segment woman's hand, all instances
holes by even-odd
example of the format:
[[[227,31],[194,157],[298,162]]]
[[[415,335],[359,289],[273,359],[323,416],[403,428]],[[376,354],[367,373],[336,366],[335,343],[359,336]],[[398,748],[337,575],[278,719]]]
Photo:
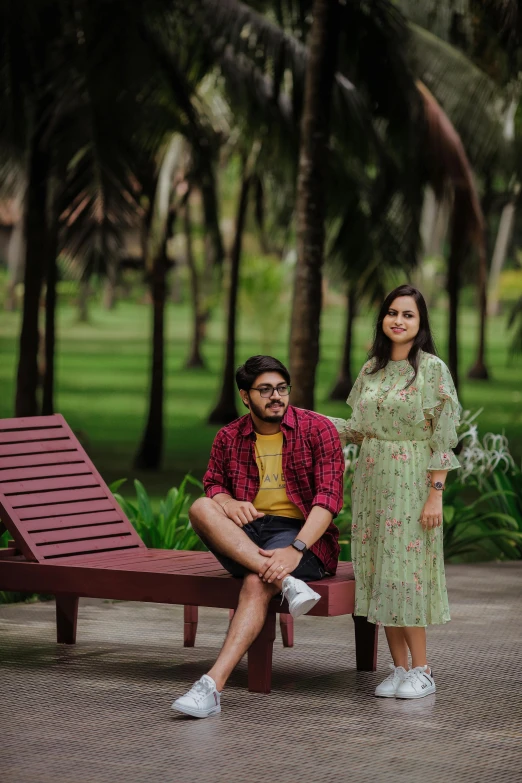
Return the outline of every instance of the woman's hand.
[[[442,492],[437,490],[432,489],[421,513],[420,522],[425,531],[427,530],[441,526],[443,521],[442,498]]]

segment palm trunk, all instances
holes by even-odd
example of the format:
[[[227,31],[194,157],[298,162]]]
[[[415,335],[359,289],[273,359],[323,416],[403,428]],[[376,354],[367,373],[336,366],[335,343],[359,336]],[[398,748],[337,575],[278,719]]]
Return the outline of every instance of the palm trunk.
[[[58,242],[58,215],[52,215],[53,225],[51,229],[48,251],[46,283],[45,318],[45,369],[43,377],[43,390],[42,415],[52,415],[54,411],[55,356],[56,332],[55,328],[56,306],[57,260]]]
[[[298,257],[295,277],[290,340],[290,364],[293,386],[292,403],[299,407],[313,409],[315,380],[319,354],[322,267],[325,232],[324,228],[326,191],[324,182],[325,160],[329,136],[331,97],[337,57],[339,4],[330,0],[314,0],[312,29],[310,35],[310,52],[306,71],[304,105],[301,126],[301,140],[297,189],[297,245]]]
[[[88,303],[90,287],[89,279],[81,279],[79,283],[78,296],[78,319],[80,323],[88,323],[89,319],[89,312]]]
[[[19,356],[15,405],[15,415],[19,417],[35,416],[39,414],[38,387],[39,383],[38,360],[39,338],[39,313],[45,263],[45,249],[47,245],[47,222],[46,224],[50,161],[48,153],[41,148],[41,135],[37,132],[32,137],[29,158],[29,167],[24,220],[24,230],[26,243],[24,281],[24,292],[22,326],[19,345]]]
[[[450,253],[448,261],[447,291],[449,299],[449,323],[448,346],[448,365],[457,390],[459,386],[459,374],[458,365],[459,361],[458,346],[458,314],[462,274],[462,268],[465,262],[469,245],[466,235],[466,224],[464,210],[465,198],[457,188],[455,192],[451,225]]]
[[[509,201],[504,207],[502,211],[494,248],[489,279],[489,305],[488,310],[490,315],[495,316],[499,314],[499,281],[501,272],[505,263],[512,236],[515,223],[516,205],[520,185],[517,183],[512,193]]]
[[[184,229],[186,244],[186,253],[187,265],[189,270],[193,312],[193,329],[192,342],[190,354],[186,364],[186,368],[204,368],[205,365],[201,351],[201,346],[204,334],[205,319],[202,309],[199,274],[196,265],[193,251],[192,238],[192,230],[190,210],[190,199],[188,196],[184,208]]]
[[[225,360],[220,397],[216,406],[209,415],[208,423],[225,425],[237,418],[238,414],[235,401],[235,374],[236,362],[235,358],[236,338],[237,302],[242,242],[245,224],[251,178],[247,173],[244,162],[241,184],[240,194],[236,219],[236,228],[230,263],[230,282],[228,302],[227,336]]]
[[[489,375],[485,362],[486,344],[486,335],[488,311],[487,297],[488,273],[487,256],[489,252],[490,240],[489,223],[493,199],[493,188],[490,175],[486,179],[485,190],[481,205],[484,218],[484,243],[478,250],[478,283],[479,329],[477,355],[475,362],[468,372],[468,378],[484,380],[489,380]]]
[[[150,284],[153,308],[152,361],[148,417],[142,441],[136,456],[134,464],[137,469],[155,470],[160,467],[163,454],[164,430],[164,419],[163,415],[164,403],[164,337],[165,333],[164,322],[165,305],[167,294],[167,274],[169,266],[167,254],[167,242],[172,233],[176,213],[172,211],[169,217],[169,222],[164,241],[154,261],[151,276]]]
[[[343,353],[339,374],[336,382],[329,396],[329,400],[346,400],[352,388],[353,384],[351,368],[352,359],[353,328],[356,314],[356,304],[355,287],[351,284],[348,290],[347,299],[346,322],[345,337]]]

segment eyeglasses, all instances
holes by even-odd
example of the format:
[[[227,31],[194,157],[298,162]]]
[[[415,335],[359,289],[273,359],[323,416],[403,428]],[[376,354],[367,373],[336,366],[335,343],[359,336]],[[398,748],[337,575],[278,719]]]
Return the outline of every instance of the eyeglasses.
[[[262,398],[270,398],[277,390],[278,395],[282,397],[288,396],[291,390],[291,386],[286,384],[282,384],[275,387],[268,385],[263,385],[259,387],[251,387],[251,390],[255,390],[259,392]]]

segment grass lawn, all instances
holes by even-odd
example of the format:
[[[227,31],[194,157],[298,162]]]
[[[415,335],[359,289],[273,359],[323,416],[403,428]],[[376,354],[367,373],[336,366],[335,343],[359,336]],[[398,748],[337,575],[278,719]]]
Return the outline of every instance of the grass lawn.
[[[184,370],[184,363],[188,350],[191,318],[189,306],[169,304],[167,314],[167,366],[166,421],[167,431],[164,468],[158,473],[140,474],[131,467],[146,417],[149,359],[150,309],[147,305],[122,302],[110,313],[93,304],[91,324],[78,324],[74,307],[63,303],[59,308],[56,407],[80,435],[93,460],[107,481],[124,477],[141,479],[154,497],[162,494],[187,472],[202,477],[216,428],[207,426],[206,418],[217,397],[223,353],[223,313],[216,312],[204,350],[209,369],[205,371]],[[491,382],[463,381],[461,396],[464,407],[474,409],[485,407],[480,419],[481,431],[506,432],[518,464],[522,456],[522,360],[508,366],[505,319],[491,320],[489,327],[488,365],[492,375]],[[317,389],[317,410],[342,417],[348,410],[344,404],[327,402],[327,395],[335,377],[340,356],[344,317],[342,308],[332,305],[325,309],[323,317],[321,359]],[[20,314],[2,312],[0,320],[0,417],[12,416],[14,396]],[[240,321],[237,363],[256,353],[266,352],[267,347],[284,362],[287,358],[287,325],[276,322],[262,330],[249,313],[242,313]],[[476,330],[476,314],[470,310],[462,312],[461,325],[462,366],[463,376],[473,361]],[[359,317],[356,329],[356,362],[362,364],[372,328],[370,315]],[[434,311],[433,323],[441,355],[445,359],[445,312]]]

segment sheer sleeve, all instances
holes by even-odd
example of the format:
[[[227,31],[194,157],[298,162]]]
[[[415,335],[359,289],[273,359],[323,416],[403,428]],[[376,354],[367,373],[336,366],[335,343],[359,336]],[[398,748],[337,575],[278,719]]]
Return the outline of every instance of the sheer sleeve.
[[[350,443],[361,444],[364,439],[364,430],[362,413],[359,405],[364,384],[364,377],[369,366],[368,361],[361,370],[357,378],[347,399],[347,404],[352,408],[352,414],[349,419],[345,419],[332,417],[328,417],[332,422],[338,431],[343,447]]]
[[[451,470],[459,468],[460,464],[453,451],[458,442],[457,429],[460,418],[458,398],[450,372],[444,363],[439,360],[432,361],[426,372],[423,394],[423,409],[425,419],[431,420],[432,435],[429,441],[432,453],[427,470]]]

